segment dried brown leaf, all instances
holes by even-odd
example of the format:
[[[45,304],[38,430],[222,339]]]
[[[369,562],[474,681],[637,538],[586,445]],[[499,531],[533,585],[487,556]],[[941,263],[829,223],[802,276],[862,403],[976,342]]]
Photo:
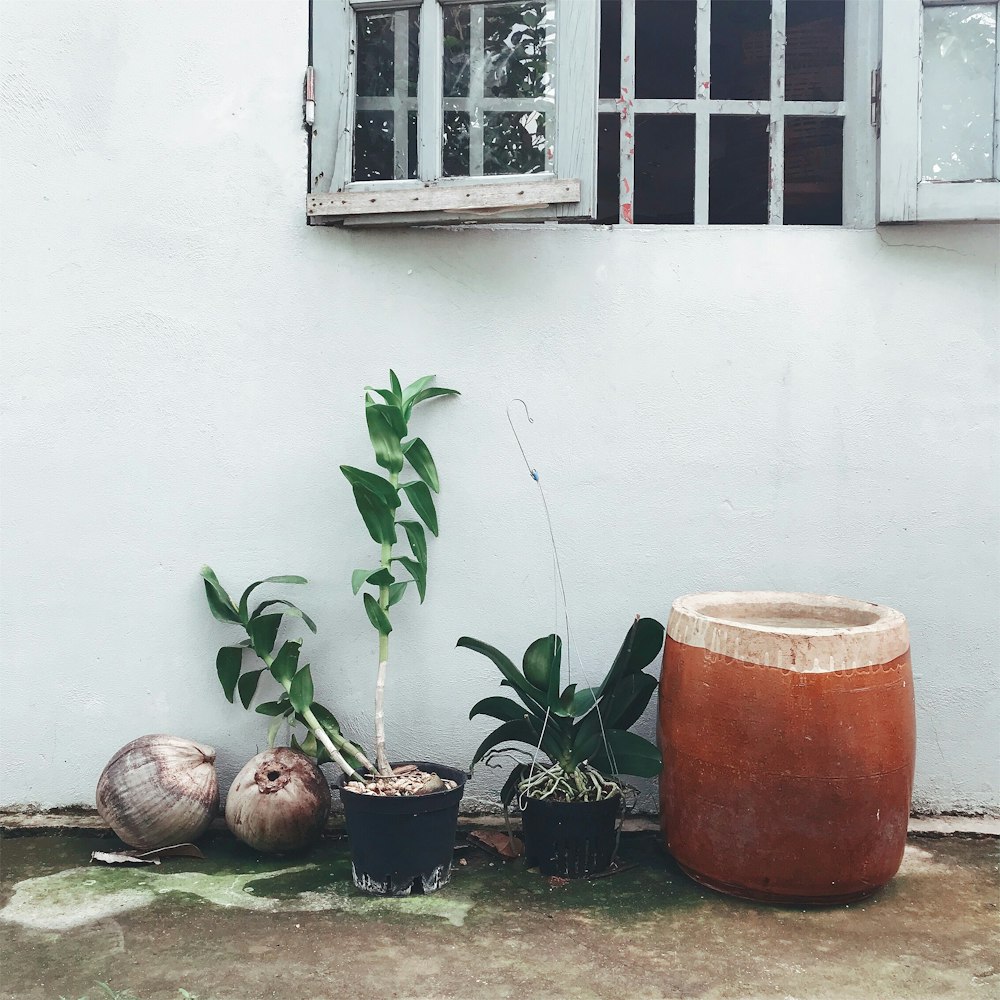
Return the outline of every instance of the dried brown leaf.
[[[512,859],[522,856],[524,849],[520,838],[509,836],[506,832],[486,829],[472,830],[468,835],[470,840],[505,859]]]

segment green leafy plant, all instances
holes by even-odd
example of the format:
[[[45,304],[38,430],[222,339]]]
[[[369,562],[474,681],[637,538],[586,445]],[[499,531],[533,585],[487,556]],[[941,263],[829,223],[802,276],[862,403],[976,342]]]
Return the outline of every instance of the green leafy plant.
[[[305,577],[291,575],[273,576],[250,584],[235,603],[210,567],[204,566],[201,571],[209,607],[214,617],[225,623],[239,626],[248,637],[237,643],[220,647],[216,659],[217,673],[227,699],[232,703],[237,692],[245,709],[249,709],[256,695],[261,677],[267,672],[283,690],[280,698],[257,705],[256,712],[272,718],[267,741],[272,747],[282,722],[305,726],[306,736],[300,741],[292,734],[290,745],[316,759],[319,764],[332,761],[351,777],[360,777],[360,772],[374,769],[361,748],[342,734],[338,721],[327,708],[315,701],[310,665],[299,666],[301,640],[287,640],[274,652],[279,629],[285,617],[299,618],[314,634],[317,629],[312,619],[293,603],[283,598],[263,600],[251,612],[249,602],[255,590],[265,584],[307,584]],[[247,651],[256,655],[264,666],[245,670]]]
[[[421,604],[426,593],[428,558],[425,528],[437,537],[438,523],[433,496],[440,488],[438,472],[428,447],[419,437],[409,437],[409,425],[414,407],[431,398],[460,395],[456,390],[432,386],[435,376],[425,376],[404,389],[394,371],[389,372],[390,387],[382,390],[366,386],[365,415],[376,462],[385,475],[344,465],[339,467],[352,487],[356,504],[372,540],[381,547],[378,566],[358,569],[351,574],[354,594],[361,592],[367,617],[379,636],[375,713],[375,751],[378,774],[385,776],[392,774],[386,750],[384,719],[384,694],[389,660],[390,610],[403,597],[410,583],[415,585]],[[400,528],[405,535],[410,554],[394,555]],[[418,478],[404,482],[399,479],[407,465]],[[400,517],[405,501],[419,519]],[[373,393],[383,401],[376,402]]]
[[[480,700],[470,711],[470,719],[481,714],[502,722],[477,749],[471,767],[497,753],[513,749],[502,744],[523,744],[531,748],[528,762],[517,763],[504,785],[500,796],[506,809],[516,793],[527,797],[574,801],[596,801],[622,793],[617,775],[652,777],[661,771],[662,759],[658,748],[629,729],[644,713],[658,681],[643,669],[657,657],[664,639],[663,625],[650,618],[637,618],[631,627],[601,686],[580,689],[572,683],[560,691],[562,647],[560,636],[553,634],[535,640],[526,650],[520,670],[498,649],[471,637],[461,637],[456,645],[474,650],[489,658],[503,674],[502,686],[511,687],[521,703],[498,695]],[[538,751],[550,760],[547,768],[535,764]]]

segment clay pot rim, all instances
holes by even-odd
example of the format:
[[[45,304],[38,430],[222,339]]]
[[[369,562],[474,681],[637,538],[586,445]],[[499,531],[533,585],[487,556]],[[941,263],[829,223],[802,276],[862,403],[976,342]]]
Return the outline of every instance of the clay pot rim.
[[[886,664],[908,653],[909,637],[905,616],[894,609],[845,597],[791,592],[745,591],[741,592],[710,592],[683,596],[674,601],[668,621],[667,636],[675,642],[704,649],[710,654],[761,666],[781,668],[798,672],[821,673]],[[793,618],[796,609],[801,609],[807,617],[822,619],[824,611],[838,612],[842,622],[832,621],[828,627],[812,624],[794,627],[786,621],[765,622],[752,620],[755,608],[760,618]],[[735,612],[738,607],[744,609],[744,620]],[[726,607],[734,609],[727,618]]]
[[[672,609],[708,621],[763,633],[781,635],[850,635],[873,634],[898,628],[906,622],[901,612],[889,607],[846,597],[799,592],[755,591],[725,591],[685,595],[674,601]],[[810,626],[803,627],[767,625],[743,618],[716,613],[727,605],[734,608],[742,606],[775,606],[788,605],[809,611],[838,610],[874,618],[870,621],[856,625],[831,623],[830,627]]]

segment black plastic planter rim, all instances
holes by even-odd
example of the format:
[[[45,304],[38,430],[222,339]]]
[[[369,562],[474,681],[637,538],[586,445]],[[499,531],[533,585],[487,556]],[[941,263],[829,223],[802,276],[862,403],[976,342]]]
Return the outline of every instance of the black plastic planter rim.
[[[446,809],[457,805],[463,797],[465,783],[468,776],[466,771],[427,761],[401,761],[390,763],[393,768],[411,764],[423,771],[458,782],[456,788],[417,796],[398,796],[388,797],[355,792],[345,787],[350,778],[346,775],[342,776],[339,783],[340,796],[345,805],[350,802],[354,811],[374,813],[381,815],[412,815]]]

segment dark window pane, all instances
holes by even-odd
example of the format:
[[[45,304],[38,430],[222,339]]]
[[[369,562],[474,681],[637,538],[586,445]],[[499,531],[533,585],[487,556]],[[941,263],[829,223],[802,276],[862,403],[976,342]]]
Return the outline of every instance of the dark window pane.
[[[843,209],[843,119],[829,117],[785,117],[785,156],[783,220],[785,224],[841,225]]]
[[[615,224],[619,222],[620,153],[620,118],[618,114],[605,113],[598,115],[597,222],[605,224]]]
[[[353,156],[353,180],[360,181],[394,179],[394,117],[392,112],[372,112],[358,111],[356,115]]]
[[[408,13],[408,97],[417,97],[419,58],[419,8],[411,8]]]
[[[445,97],[468,97],[470,81],[470,7],[466,5],[457,6],[447,5],[442,8],[443,20],[443,93]]]
[[[536,173],[545,170],[545,113],[516,111],[493,113],[487,112],[484,116],[483,139],[483,175]]]
[[[443,145],[443,176],[469,176],[470,142],[470,115],[466,112],[453,112],[445,111],[443,117],[444,130]]]
[[[695,96],[695,52],[696,0],[636,0],[635,60],[636,98],[691,98]]]
[[[768,178],[769,160],[768,117],[758,115],[720,116],[715,114],[710,121],[709,218],[710,224],[762,224],[768,222]]]
[[[394,12],[380,14],[358,13],[357,74],[357,87],[356,92],[358,96],[390,96],[394,89]]]
[[[634,164],[633,221],[637,224],[692,224],[694,219],[695,120],[693,115],[636,115]]]
[[[407,150],[408,160],[408,179],[417,179],[417,168],[418,156],[417,152],[418,136],[418,117],[417,112],[412,111],[408,113],[408,146]]]
[[[711,0],[711,98],[716,99],[764,100],[770,98],[770,0]]]
[[[599,96],[605,98],[620,98],[621,34],[621,0],[601,0],[600,16],[601,20],[600,47]]]
[[[840,101],[843,97],[844,58],[844,27],[845,9],[844,0],[788,0],[786,11],[786,60],[785,99],[790,100],[807,100]]]

